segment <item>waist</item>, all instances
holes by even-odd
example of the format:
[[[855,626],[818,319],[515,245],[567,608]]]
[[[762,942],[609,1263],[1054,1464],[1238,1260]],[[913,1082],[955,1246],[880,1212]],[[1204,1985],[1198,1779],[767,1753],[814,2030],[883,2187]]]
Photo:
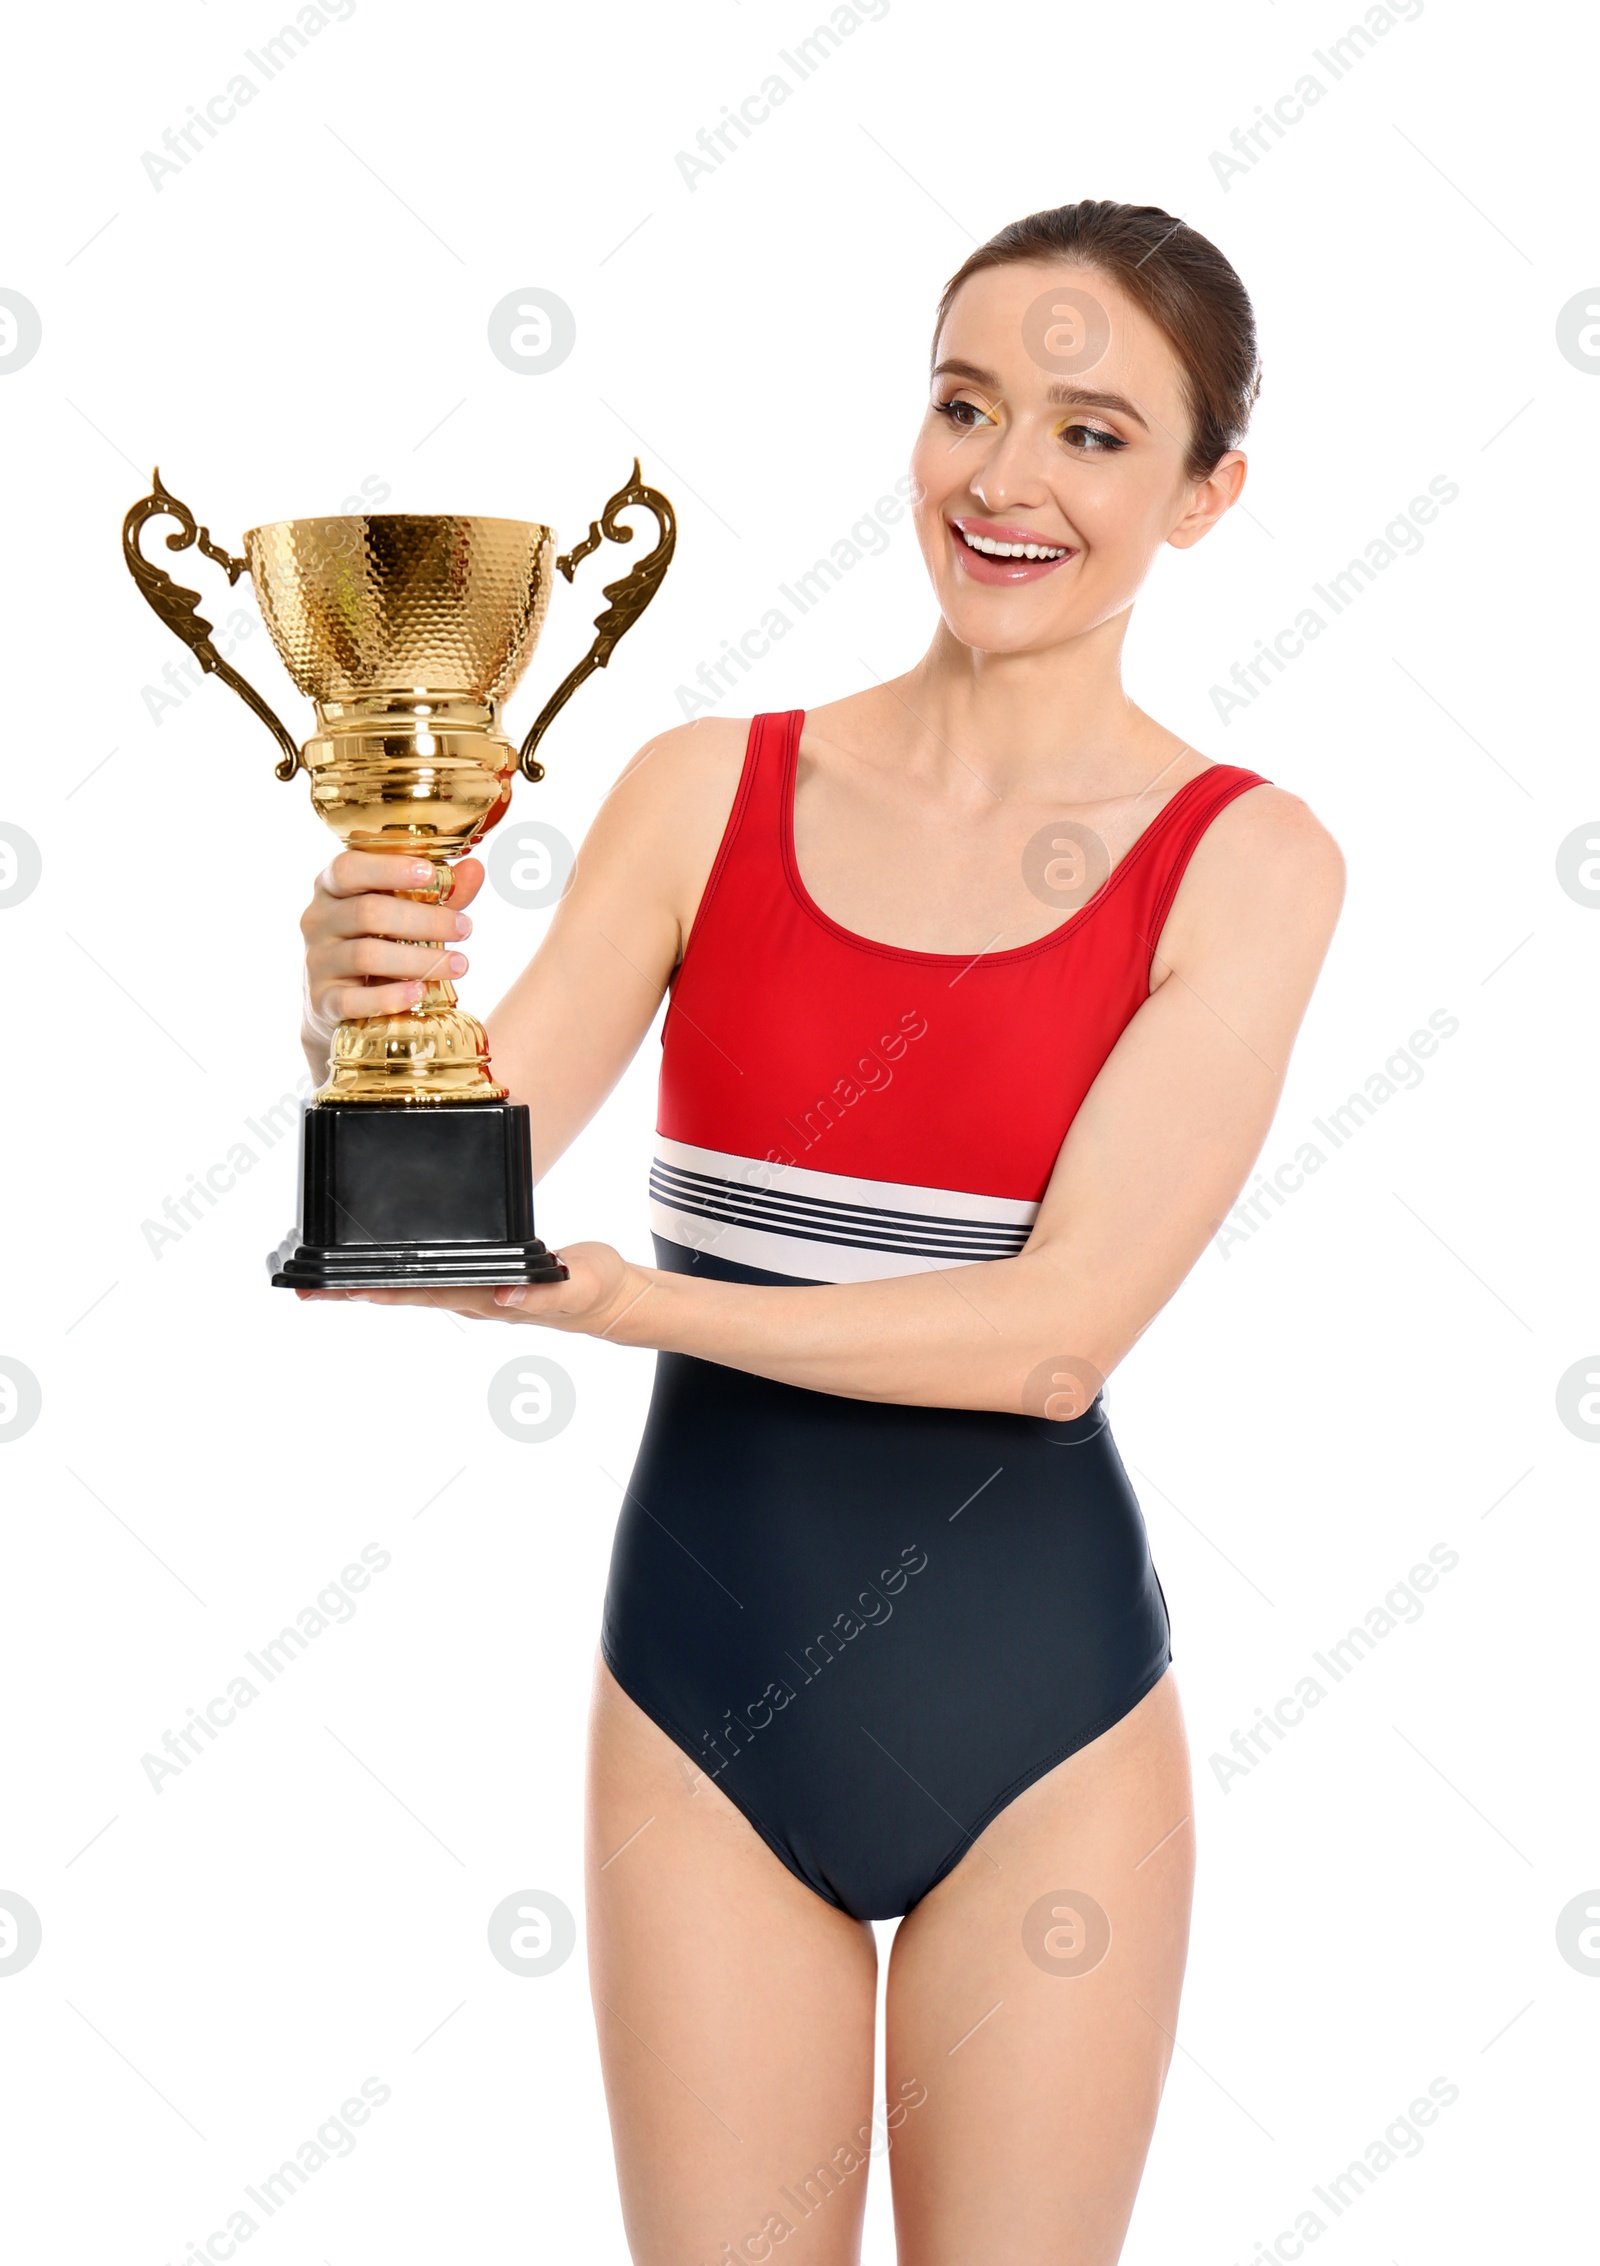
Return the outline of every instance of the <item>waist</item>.
[[[869,1446],[873,1457],[887,1450],[898,1458],[931,1454],[936,1471],[944,1457],[996,1450],[1015,1467],[1042,1462],[1041,1469],[1058,1471],[1052,1450],[1089,1447],[1115,1454],[1104,1393],[1099,1391],[1079,1417],[1059,1419],[1006,1410],[957,1408],[865,1399],[789,1384],[683,1353],[659,1352],[646,1434],[655,1453],[668,1439],[717,1441],[719,1459],[754,1447],[763,1465],[786,1465],[796,1474],[810,1468],[815,1451],[827,1444],[860,1469],[857,1450]],[[713,1252],[695,1253],[657,1234],[652,1238],[661,1270],[697,1275],[712,1280],[787,1287],[816,1287],[789,1276],[752,1268]]]

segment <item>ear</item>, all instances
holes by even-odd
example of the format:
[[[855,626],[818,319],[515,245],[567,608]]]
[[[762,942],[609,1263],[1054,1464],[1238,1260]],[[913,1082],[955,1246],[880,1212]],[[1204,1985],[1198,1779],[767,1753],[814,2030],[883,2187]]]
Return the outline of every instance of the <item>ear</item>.
[[[1222,455],[1208,477],[1191,490],[1188,502],[1166,540],[1173,548],[1188,548],[1197,543],[1238,499],[1246,482],[1247,460],[1243,452],[1231,449]]]

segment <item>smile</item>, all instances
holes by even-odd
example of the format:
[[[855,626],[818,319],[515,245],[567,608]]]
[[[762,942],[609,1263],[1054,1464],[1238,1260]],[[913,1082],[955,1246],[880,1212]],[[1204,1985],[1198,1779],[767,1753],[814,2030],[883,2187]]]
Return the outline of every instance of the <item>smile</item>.
[[[1077,554],[1076,547],[1039,542],[1018,527],[997,534],[952,518],[948,523],[957,541],[956,549],[964,570],[980,581],[1009,584],[1035,580]]]
[[[958,528],[962,541],[985,556],[1007,558],[1017,557],[1055,559],[1068,555],[1065,546],[1053,547],[1030,542],[1002,542]]]

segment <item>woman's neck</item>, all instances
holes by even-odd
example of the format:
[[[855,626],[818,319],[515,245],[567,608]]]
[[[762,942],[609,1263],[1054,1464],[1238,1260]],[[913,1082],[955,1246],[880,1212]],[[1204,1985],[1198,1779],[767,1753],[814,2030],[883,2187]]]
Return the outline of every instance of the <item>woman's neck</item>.
[[[905,676],[882,689],[892,697],[884,716],[901,762],[936,766],[954,759],[971,768],[999,795],[1042,792],[1058,802],[1097,803],[1140,792],[1183,750],[1183,743],[1136,706],[1123,687],[1120,662],[1129,609],[1060,648],[1016,654],[979,652],[958,642],[941,621],[926,654]]]

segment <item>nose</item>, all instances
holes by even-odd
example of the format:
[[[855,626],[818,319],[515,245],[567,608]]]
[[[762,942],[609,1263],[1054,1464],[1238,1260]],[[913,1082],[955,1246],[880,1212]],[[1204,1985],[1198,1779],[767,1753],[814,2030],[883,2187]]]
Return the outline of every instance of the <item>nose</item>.
[[[1050,497],[1038,444],[1020,421],[994,435],[987,453],[970,468],[968,486],[989,514],[1000,518],[1007,509],[1039,508],[1048,504]]]

